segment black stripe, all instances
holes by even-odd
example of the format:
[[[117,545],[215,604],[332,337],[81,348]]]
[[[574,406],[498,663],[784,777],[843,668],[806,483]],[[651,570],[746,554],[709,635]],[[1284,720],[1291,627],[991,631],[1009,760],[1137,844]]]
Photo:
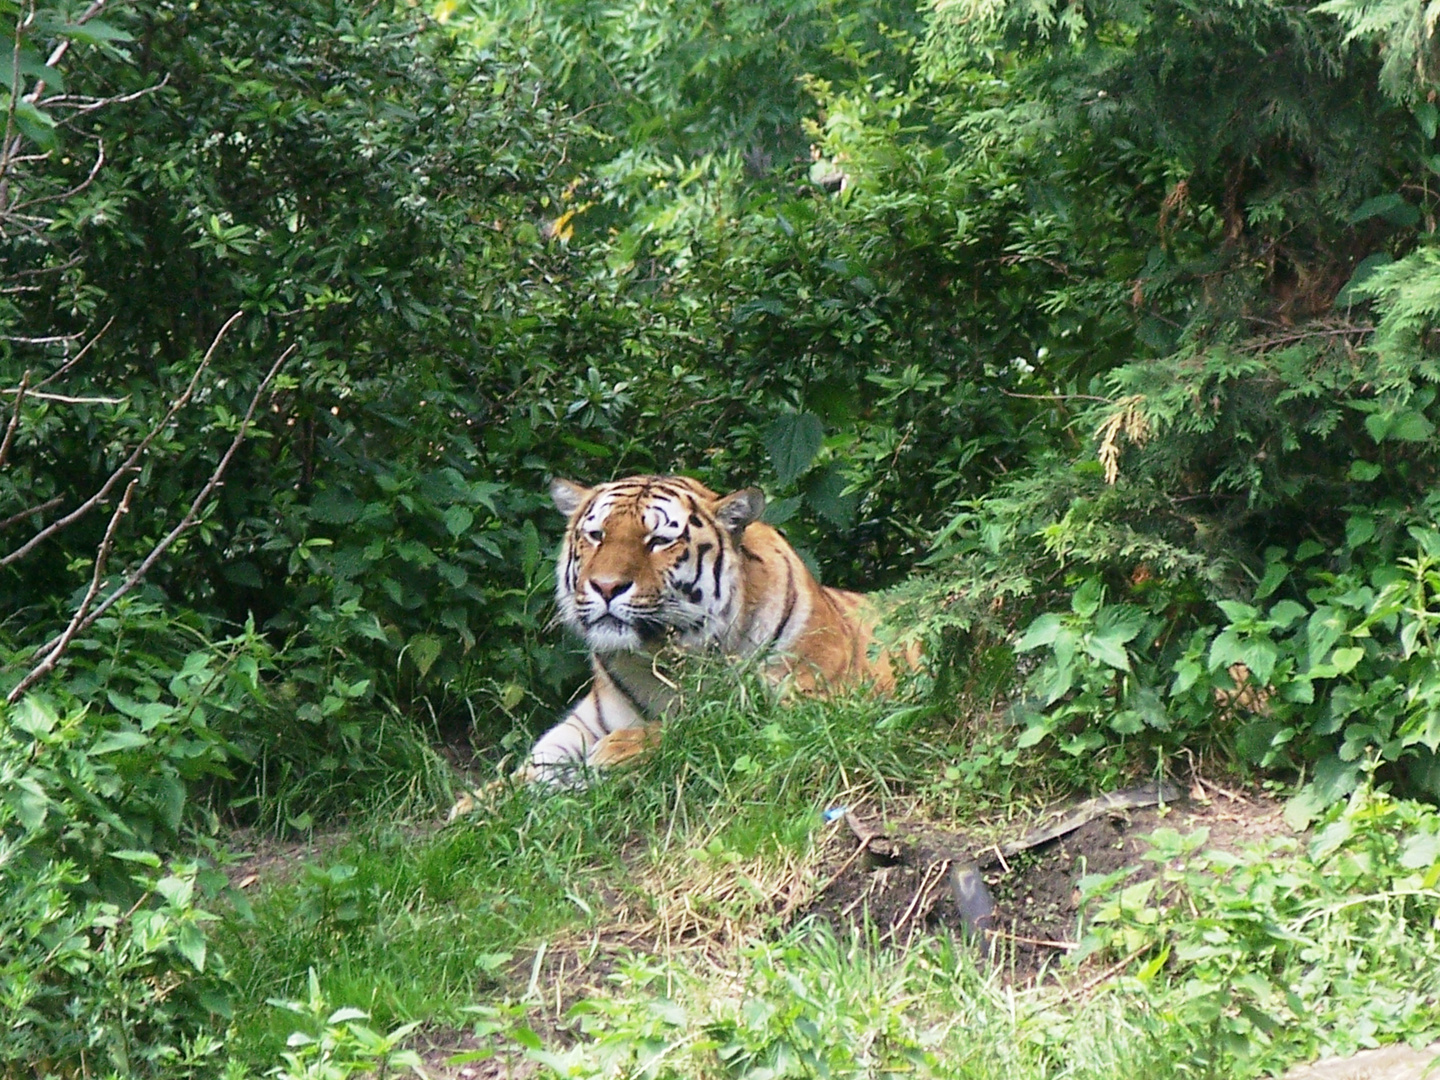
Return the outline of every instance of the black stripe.
[[[798,594],[796,589],[793,569],[787,561],[786,565],[787,575],[787,595],[785,612],[779,625],[767,645],[767,649],[774,647],[783,635],[793,614]]]
[[[715,595],[717,599],[720,596],[721,590],[721,578],[725,555],[725,547],[722,542],[718,547],[716,558],[713,570],[713,576],[715,588]]]
[[[609,726],[605,719],[602,704],[601,696],[598,686],[592,690],[595,706],[596,719],[602,731],[608,734],[612,730]]]
[[[698,583],[704,572],[703,558],[706,551],[710,550],[714,545],[707,542],[696,545],[696,557],[697,569],[694,577],[685,588],[686,593],[694,592],[698,587]]]
[[[596,653],[595,660],[605,672],[614,687],[630,704],[637,715],[646,720],[653,719],[640,703],[629,689],[609,667],[600,656]]]

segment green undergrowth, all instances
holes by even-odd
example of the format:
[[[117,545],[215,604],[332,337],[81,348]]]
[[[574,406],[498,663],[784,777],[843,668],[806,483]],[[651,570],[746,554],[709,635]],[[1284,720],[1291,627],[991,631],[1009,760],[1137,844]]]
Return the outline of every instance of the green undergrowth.
[[[960,942],[931,938],[896,951],[864,924],[839,928],[776,913],[779,884],[804,873],[827,808],[864,800],[972,824],[998,808],[978,793],[1008,785],[1010,805],[1044,790],[1040,775],[1007,761],[1007,752],[905,703],[775,701],[754,682],[732,680],[729,694],[695,697],[651,761],[577,791],[507,789],[492,793],[476,815],[444,828],[372,819],[324,854],[268,873],[249,920],[227,919],[214,937],[236,983],[232,1069],[259,1074],[288,1053],[287,1076],[324,1063],[342,1077],[370,1068],[409,1043],[404,1025],[419,1023],[430,1035],[560,1077],[1080,1077],[1259,1076],[1313,1056],[1401,1039],[1422,1041],[1440,1032],[1440,817],[1431,806],[1394,798],[1369,782],[1329,809],[1308,837],[1276,839],[1235,855],[1208,853],[1206,835],[1160,830],[1146,859],[1162,863],[1159,876],[1142,883],[1125,874],[1083,882],[1082,950],[1038,987],[1011,986]],[[691,918],[692,936],[675,941],[657,929],[680,904]]]
[[[805,854],[820,827],[825,808],[862,798],[880,800],[942,777],[949,747],[915,741],[916,727],[927,719],[922,708],[867,700],[778,703],[757,680],[733,681],[731,692],[718,698],[697,685],[694,709],[673,725],[653,759],[580,790],[502,789],[482,797],[478,812],[440,831],[372,818],[319,861],[282,869],[255,905],[254,922],[227,925],[223,950],[233,957],[243,998],[240,1047],[272,1047],[288,1030],[286,1017],[262,1006],[268,996],[302,996],[312,967],[326,1001],[368,1010],[379,1025],[420,1017],[459,1021],[462,1007],[513,982],[521,957],[543,941],[602,928],[617,905],[653,915],[657,885],[736,866],[760,866]],[[741,918],[758,920],[768,897],[753,896]]]
[[[618,783],[541,801],[516,796],[491,819],[412,844],[367,837],[272,892],[260,903],[251,948],[277,967],[248,973],[257,991],[285,988],[286,1007],[270,1006],[236,1046],[257,1062],[272,1060],[284,1032],[305,1031],[292,1066],[326,1061],[338,1076],[354,1075],[407,1044],[382,1034],[418,1020],[441,1032],[458,1025],[474,1044],[455,1064],[500,1057],[507,1068],[566,1078],[994,1077],[1245,1077],[1272,1074],[1295,1062],[1399,1040],[1422,1044],[1440,1031],[1440,817],[1433,808],[1363,787],[1303,838],[1278,837],[1230,855],[1207,850],[1205,834],[1158,830],[1144,859],[1161,863],[1159,876],[1137,883],[1124,873],[1083,882],[1082,950],[1039,986],[1010,985],[962,942],[932,937],[895,950],[866,924],[838,929],[813,920],[755,925],[753,933],[713,948],[614,947],[584,993],[564,985],[562,1009],[552,1007],[558,975],[535,959],[538,943],[556,943],[577,926],[596,942],[614,916],[601,903],[641,902],[633,883],[657,867],[669,885],[690,890],[692,902],[747,903],[707,896],[704,869],[722,849],[695,850],[697,838],[729,838],[751,789],[709,801],[705,822],[683,829],[645,815],[606,825],[627,788]],[[502,851],[501,835],[529,828],[528,843]],[[663,782],[652,793],[685,802],[685,794]],[[309,922],[309,945],[283,928]],[[768,854],[778,860],[786,843],[777,837]],[[410,991],[395,992],[398,971]]]

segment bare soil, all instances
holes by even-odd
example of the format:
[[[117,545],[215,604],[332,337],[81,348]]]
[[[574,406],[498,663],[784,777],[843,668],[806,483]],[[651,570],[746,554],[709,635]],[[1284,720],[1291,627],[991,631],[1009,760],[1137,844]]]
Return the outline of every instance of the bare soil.
[[[886,941],[902,947],[917,934],[948,934],[962,939],[975,936],[962,918],[949,875],[953,866],[971,864],[980,870],[996,905],[988,953],[1013,982],[1032,982],[1077,944],[1080,879],[1133,867],[1135,882],[1159,872],[1157,864],[1142,860],[1144,837],[1163,825],[1186,834],[1203,827],[1209,829],[1208,849],[1232,850],[1287,830],[1279,803],[1263,794],[1224,793],[1195,784],[1188,796],[1164,806],[1107,812],[1063,836],[1002,859],[994,835],[946,829],[929,822],[855,814],[851,828],[833,832],[822,862],[824,889],[810,910],[837,928],[870,924]],[[1066,809],[1058,808],[1035,823],[1041,825]]]

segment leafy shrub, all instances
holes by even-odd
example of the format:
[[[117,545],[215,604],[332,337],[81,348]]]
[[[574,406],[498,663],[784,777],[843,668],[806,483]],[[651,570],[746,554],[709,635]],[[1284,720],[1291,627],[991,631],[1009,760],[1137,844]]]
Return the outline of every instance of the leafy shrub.
[[[1194,1067],[1215,1069],[1228,1059],[1255,1073],[1280,1067],[1297,1057],[1323,1051],[1345,1055],[1376,1042],[1380,1036],[1427,1040],[1435,1031],[1437,929],[1435,915],[1440,874],[1440,821],[1431,807],[1396,799],[1367,785],[1327,812],[1306,844],[1284,837],[1238,855],[1203,850],[1207,832],[1183,836],[1168,828],[1155,832],[1147,858],[1161,864],[1160,876],[1126,885],[1127,872],[1081,881],[1089,917],[1084,949],[1143,956],[1136,978],[1165,1011],[1165,1022],[1184,1040]]]
[[[70,697],[66,706],[33,694],[0,712],[0,930],[8,946],[0,970],[0,994],[8,1021],[0,1038],[0,1062],[65,1073],[89,1061],[127,1075],[177,1075],[199,1066],[222,1045],[213,1032],[229,1011],[224,962],[207,948],[205,926],[213,917],[204,907],[226,889],[224,875],[195,861],[161,857],[174,851],[187,816],[187,783],[224,770],[223,740],[210,729],[202,698],[215,682],[205,653],[172,679],[172,698],[142,702],[115,691],[117,710],[107,715]]]

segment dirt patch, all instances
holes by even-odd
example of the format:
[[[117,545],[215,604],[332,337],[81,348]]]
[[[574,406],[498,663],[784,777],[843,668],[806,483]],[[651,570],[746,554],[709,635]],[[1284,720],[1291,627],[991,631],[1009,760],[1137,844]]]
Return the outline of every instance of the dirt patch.
[[[897,817],[882,820],[861,810],[850,815],[850,828],[838,828],[829,838],[822,862],[823,889],[809,910],[838,928],[869,924],[886,943],[901,947],[919,934],[974,935],[974,909],[966,919],[957,899],[953,870],[977,868],[995,902],[994,915],[988,919],[992,959],[1014,982],[1034,981],[1076,944],[1081,878],[1136,867],[1132,881],[1155,875],[1158,865],[1141,859],[1147,847],[1142,838],[1162,826],[1186,833],[1208,827],[1210,849],[1231,850],[1286,830],[1278,803],[1263,794],[1224,792],[1196,784],[1188,795],[1164,806],[1106,810],[1066,834],[1004,857],[995,837]],[[1039,819],[1037,828],[1067,813],[1067,806]]]

